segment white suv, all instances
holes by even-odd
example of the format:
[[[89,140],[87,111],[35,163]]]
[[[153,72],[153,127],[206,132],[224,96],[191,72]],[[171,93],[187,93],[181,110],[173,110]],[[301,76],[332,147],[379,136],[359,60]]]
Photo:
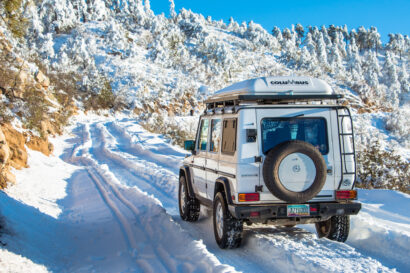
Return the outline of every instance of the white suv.
[[[326,237],[333,240],[345,242],[349,231],[349,215],[358,214],[362,204],[351,201],[357,199],[357,192],[353,190],[356,176],[356,171],[353,128],[349,109],[336,103],[342,96],[333,93],[331,87],[322,80],[305,77],[264,77],[237,83],[217,92],[205,102],[207,107],[200,119],[195,141],[185,141],[185,148],[192,151],[192,155],[186,158],[180,170],[179,201],[179,208],[182,219],[188,221],[196,221],[199,216],[200,204],[213,208],[213,220],[215,239],[221,248],[234,248],[241,244],[243,223],[251,224],[255,222],[287,226],[293,226],[297,224],[315,223],[319,237]]]

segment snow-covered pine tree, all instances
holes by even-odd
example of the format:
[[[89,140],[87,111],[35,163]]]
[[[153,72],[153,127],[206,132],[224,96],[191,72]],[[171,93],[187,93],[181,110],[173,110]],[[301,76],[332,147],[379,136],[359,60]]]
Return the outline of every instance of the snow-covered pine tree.
[[[334,44],[330,46],[330,48],[328,58],[330,67],[332,72],[340,77],[344,75],[344,67],[342,62],[342,58],[337,45],[338,44]]]
[[[326,69],[323,71],[327,72],[329,70],[329,66],[327,56],[327,49],[326,44],[323,37],[324,36],[322,32],[321,31],[320,36],[317,42],[317,58],[320,66],[322,66],[322,71],[324,67]]]
[[[307,49],[310,54],[311,55],[316,57],[316,52],[317,48],[316,44],[313,40],[312,38],[312,34],[309,32],[310,33],[307,33],[306,37],[304,40],[303,39],[302,46],[307,48]]]
[[[238,33],[240,32],[240,28],[238,23],[232,18],[234,17],[230,17],[228,26],[228,30],[234,32],[234,33]]]
[[[152,10],[151,11],[151,7],[150,0],[144,0],[144,10],[146,15],[152,20],[153,16],[155,16]]]
[[[315,43],[317,44],[320,38],[321,38],[321,34],[318,28],[319,27],[313,26],[315,27],[309,27],[309,33],[313,34],[312,35],[312,38]]]
[[[343,36],[345,44],[347,44],[349,40],[349,33],[346,23],[342,28],[341,32]]]
[[[401,86],[399,81],[398,78],[395,61],[393,56],[391,52],[386,52],[385,62],[384,64],[381,72],[382,72],[384,84],[388,87],[386,91],[387,102],[393,107],[398,107],[399,103],[399,96],[401,92]]]
[[[299,46],[301,43],[303,39],[305,31],[303,26],[299,23],[298,23],[295,28],[295,30],[297,34],[297,45]]]
[[[274,37],[275,37],[280,46],[281,46],[283,42],[283,38],[281,30],[276,26],[275,26],[272,31],[273,38]]]
[[[284,28],[283,32],[282,30],[282,35],[283,39],[287,40],[291,40],[292,38],[292,33],[290,29],[288,28]]]
[[[355,36],[353,34],[350,39],[350,43],[349,44],[351,47],[351,51],[354,52],[359,53],[359,49],[357,45]]]
[[[407,72],[407,69],[404,63],[403,62],[401,67],[399,67],[398,80],[400,82],[401,86],[402,93],[406,96],[408,96],[410,92],[410,80],[409,76]]]
[[[410,57],[410,37],[407,35],[405,35],[404,38],[405,42],[404,49],[404,54],[409,61]]]
[[[363,80],[362,63],[362,59],[358,52],[357,46],[355,44],[353,39],[353,43],[349,44],[347,47],[346,68],[350,74],[351,78],[350,82],[359,82]]]
[[[386,46],[387,49],[392,51],[400,57],[400,61],[402,58],[402,56],[406,49],[406,43],[404,38],[402,34],[389,34],[389,41],[387,45]]]
[[[281,45],[282,50],[281,59],[285,61],[286,62],[293,62],[289,64],[289,65],[293,66],[298,58],[298,48],[296,44],[297,35],[296,32],[292,32],[287,28],[285,28],[282,33],[283,39]]]
[[[362,50],[368,49],[368,41],[367,43],[368,37],[368,33],[366,29],[362,26],[358,28],[356,39],[356,43],[359,49],[359,50],[364,51]]]
[[[378,49],[380,49],[382,45],[382,43],[380,39],[380,35],[378,32],[376,27],[372,26],[368,34],[368,42],[367,40],[368,46],[366,46],[370,49],[374,49],[376,51],[376,55],[378,53]]]
[[[330,37],[329,36],[327,29],[323,24],[320,30],[320,31],[322,35],[323,41],[325,42],[326,46],[329,46],[329,49],[332,44],[332,41]]]
[[[385,90],[383,90],[380,86],[379,81],[380,71],[380,67],[375,51],[366,51],[365,56],[364,55],[365,60],[362,64],[364,73],[364,77],[366,81],[366,82],[371,89],[372,91],[371,97],[367,99],[369,99],[373,101],[377,101],[381,102],[385,96]]]
[[[355,43],[355,44],[359,50],[359,48],[357,43],[358,35],[355,29],[352,29],[349,34],[349,39],[348,37],[350,44],[353,40]]]
[[[317,64],[316,53],[314,52],[313,56],[309,51],[307,47],[306,46],[302,48],[301,51],[300,57],[297,63],[298,70],[299,69],[303,69],[309,71],[313,73],[313,72],[317,71],[318,66]]]
[[[336,36],[339,31],[339,29],[332,24],[328,27],[327,32],[333,44],[335,42]]]
[[[340,31],[336,33],[335,40],[334,44],[337,46],[342,58],[345,58],[347,54],[346,51],[346,43],[344,39],[343,33]]]
[[[170,4],[170,8],[169,13],[170,11],[170,16],[172,19],[176,17],[177,15],[175,11],[175,7],[174,0],[169,0]]]
[[[389,86],[389,85],[394,83],[398,83],[398,77],[396,69],[396,63],[394,59],[394,57],[391,52],[387,51],[386,54],[385,61],[383,65],[382,72],[384,83]]]

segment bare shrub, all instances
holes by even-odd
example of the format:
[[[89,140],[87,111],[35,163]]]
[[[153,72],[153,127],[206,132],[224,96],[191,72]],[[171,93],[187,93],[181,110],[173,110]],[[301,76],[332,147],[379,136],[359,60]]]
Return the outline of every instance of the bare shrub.
[[[98,94],[88,93],[85,95],[84,102],[84,106],[85,110],[111,109],[113,109],[115,105],[116,97],[113,93],[110,81],[104,77],[101,79],[103,80],[103,84]]]
[[[390,189],[399,190],[403,192],[410,193],[410,164],[399,156],[380,149],[379,144],[376,142],[372,147],[361,152],[358,152],[357,156],[358,170],[358,182],[357,186],[361,188],[374,189],[374,188],[381,189]]]
[[[25,126],[29,129],[34,129],[42,135],[41,124],[44,118],[47,114],[48,108],[43,94],[33,88],[30,88],[25,91],[24,95],[26,110],[24,113],[25,122]]]
[[[24,7],[22,0],[2,0],[0,3],[0,7],[4,12],[6,18],[2,18],[8,26],[11,31],[15,37],[20,38],[24,37],[27,31],[28,23],[28,19],[24,17],[23,13],[22,11],[27,7],[28,1]]]
[[[158,115],[149,119],[141,120],[140,124],[143,128],[150,132],[164,135],[166,138],[170,139],[172,144],[175,144],[182,147],[184,146],[184,141],[190,139],[195,139],[195,130],[190,130],[184,129],[176,123],[168,120],[168,121],[164,120],[162,116]]]
[[[8,106],[2,102],[0,102],[0,124],[3,123],[7,123],[11,122],[14,118],[14,117],[10,111]]]

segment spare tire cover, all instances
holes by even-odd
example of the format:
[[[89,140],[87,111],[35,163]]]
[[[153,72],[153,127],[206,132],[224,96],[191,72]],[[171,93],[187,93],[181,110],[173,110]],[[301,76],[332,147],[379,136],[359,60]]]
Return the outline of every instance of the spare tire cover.
[[[324,186],[326,179],[326,164],[324,159],[320,152],[312,145],[306,142],[295,140],[282,143],[270,150],[267,154],[263,166],[263,176],[265,184],[271,193],[278,198],[284,201],[295,203],[303,203],[310,200],[316,196]]]

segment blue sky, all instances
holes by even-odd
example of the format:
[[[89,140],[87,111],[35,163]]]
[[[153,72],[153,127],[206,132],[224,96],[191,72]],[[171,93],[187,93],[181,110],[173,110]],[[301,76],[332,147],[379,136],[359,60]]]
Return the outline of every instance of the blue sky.
[[[285,27],[289,27],[293,24],[301,23],[305,27],[309,25],[315,26],[328,25],[332,24],[337,25],[347,25],[349,29],[356,28],[363,26],[367,28],[371,26],[376,26],[381,36],[384,43],[388,41],[388,33],[401,33],[404,35],[410,35],[410,0],[355,0],[336,0],[332,1],[306,0],[279,1],[271,0],[208,0],[202,1],[174,0],[177,12],[180,8],[190,9],[196,13],[201,13],[205,16],[209,15],[218,20],[223,19],[226,23],[231,16],[238,22],[254,20],[253,21],[260,24],[270,32],[275,25],[282,29]],[[151,0],[151,7],[156,14],[165,13],[167,17],[169,13],[169,0]]]

